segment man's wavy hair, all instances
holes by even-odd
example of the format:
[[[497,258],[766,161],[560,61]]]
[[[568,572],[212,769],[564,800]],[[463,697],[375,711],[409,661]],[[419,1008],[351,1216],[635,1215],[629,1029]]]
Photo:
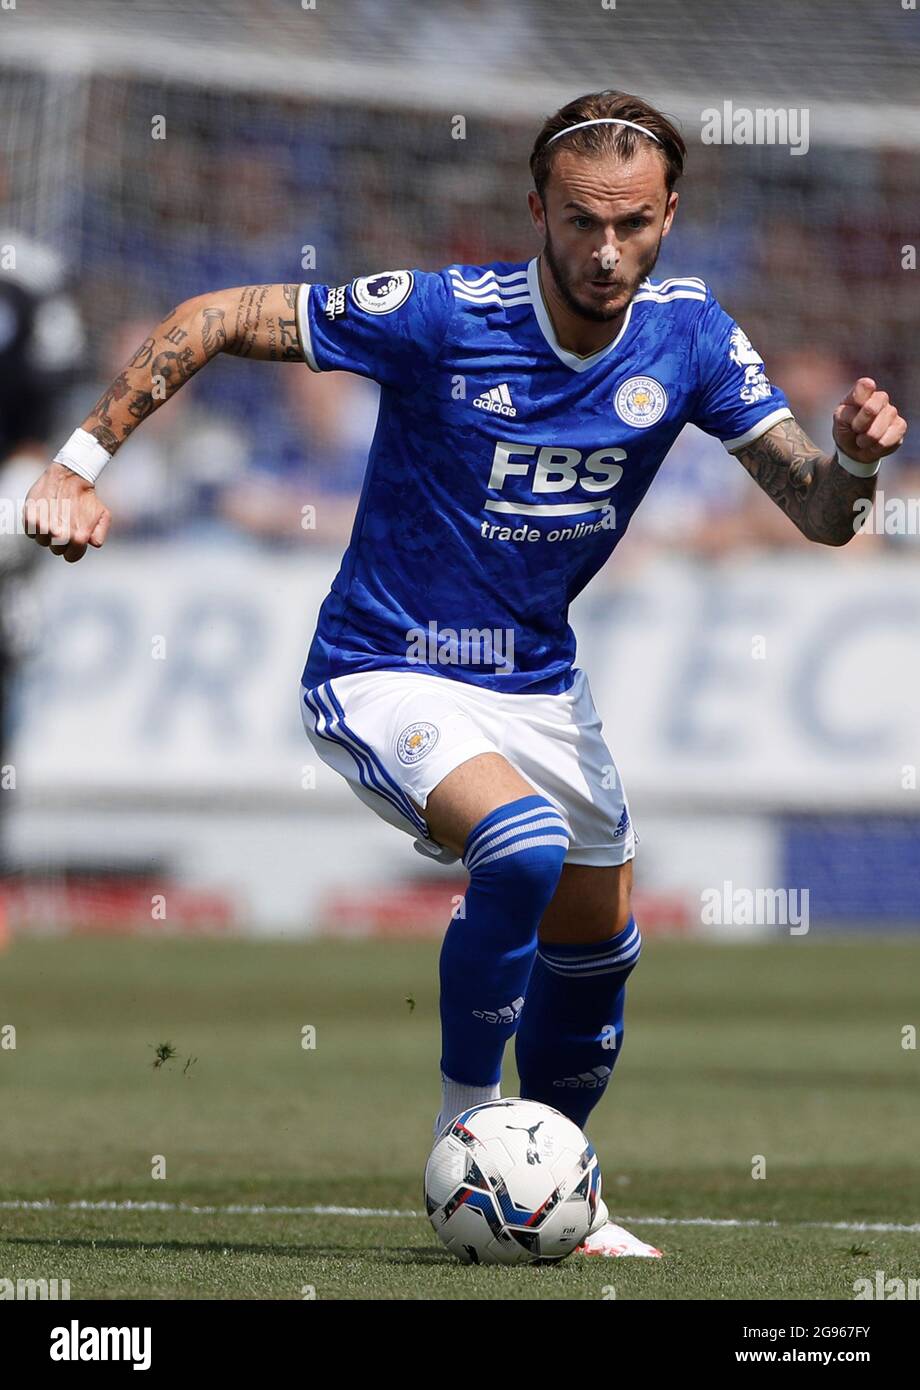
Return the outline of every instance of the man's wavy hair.
[[[545,191],[556,155],[562,150],[590,157],[613,155],[628,161],[643,147],[655,150],[663,162],[667,190],[669,194],[683,172],[687,149],[681,134],[671,120],[640,97],[612,89],[583,96],[569,103],[547,118],[536,139],[530,159],[530,167],[536,190],[541,200],[545,203]],[[646,128],[659,139],[660,145],[630,127],[607,124],[591,126],[569,133],[549,143],[556,134],[580,122],[612,117],[633,122]]]

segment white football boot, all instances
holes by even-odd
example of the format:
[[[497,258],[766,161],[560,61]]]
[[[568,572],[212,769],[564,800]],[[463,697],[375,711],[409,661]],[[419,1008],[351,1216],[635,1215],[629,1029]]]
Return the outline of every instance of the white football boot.
[[[576,1252],[584,1255],[608,1257],[632,1256],[647,1257],[662,1257],[662,1252],[655,1247],[642,1241],[609,1220],[609,1213],[606,1203],[600,1197],[595,1219],[587,1236]]]

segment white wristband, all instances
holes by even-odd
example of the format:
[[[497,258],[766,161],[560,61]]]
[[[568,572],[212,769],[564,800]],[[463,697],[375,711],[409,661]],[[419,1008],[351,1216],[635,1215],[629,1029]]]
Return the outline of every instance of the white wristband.
[[[55,456],[53,461],[62,464],[89,482],[94,485],[102,470],[112,457],[92,434],[78,427]]]
[[[864,464],[845,455],[838,444],[836,448],[836,457],[839,465],[852,476],[864,478],[872,477],[879,472],[881,459],[877,460],[874,464]]]

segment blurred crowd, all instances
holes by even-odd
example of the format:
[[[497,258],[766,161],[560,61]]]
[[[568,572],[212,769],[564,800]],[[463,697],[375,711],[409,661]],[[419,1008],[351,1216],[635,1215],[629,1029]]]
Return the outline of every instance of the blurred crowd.
[[[471,139],[454,141],[443,115],[349,108],[348,119],[332,105],[178,89],[167,94],[160,84],[94,78],[81,161],[82,182],[67,193],[71,235],[66,276],[72,310],[86,344],[58,393],[50,451],[78,422],[156,322],[180,300],[212,288],[291,279],[338,283],[382,268],[527,259],[538,249],[526,212],[527,156],[534,126],[485,122]],[[920,407],[920,384],[910,351],[917,318],[917,272],[901,266],[920,191],[920,154],[813,149],[807,161],[790,160],[788,152],[693,146],[681,192],[682,206],[653,278],[686,273],[703,277],[765,355],[769,376],[787,392],[797,418],[818,444],[830,450],[832,410],[860,374],[875,375],[908,417]],[[143,425],[99,485],[114,514],[115,537],[225,531],[267,546],[344,546],[349,534],[376,416],[377,387],[353,375],[221,358]],[[789,549],[808,544],[715,440],[688,426],[667,459],[634,522],[618,563],[640,562],[664,547],[711,558],[749,549]],[[920,494],[920,426],[883,472],[885,498]],[[847,548],[847,555],[895,545],[920,548],[919,538],[874,531]],[[860,198],[875,209],[869,221],[853,217],[853,187],[842,194],[844,176],[858,180]],[[149,112],[167,111],[167,139],[150,141]],[[2,205],[12,183],[0,165],[0,224],[16,207]]]

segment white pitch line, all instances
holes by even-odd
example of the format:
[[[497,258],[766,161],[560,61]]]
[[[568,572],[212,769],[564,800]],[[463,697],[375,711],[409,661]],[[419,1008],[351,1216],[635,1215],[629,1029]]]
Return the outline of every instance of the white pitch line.
[[[425,1215],[420,1211],[377,1208],[349,1207],[329,1205],[295,1206],[272,1206],[263,1204],[243,1205],[198,1205],[157,1201],[109,1200],[77,1200],[61,1203],[46,1199],[33,1201],[20,1200],[0,1201],[1,1210],[135,1211],[176,1212],[199,1215],[337,1215],[362,1217],[417,1218]]]
[[[633,1224],[687,1226],[730,1227],[780,1229],[786,1227],[810,1229],[838,1230],[856,1233],[867,1232],[920,1234],[920,1223],[896,1223],[787,1221],[748,1219],[680,1218],[637,1216],[623,1216],[620,1220]]]
[[[420,1219],[426,1214],[416,1210],[325,1205],[293,1206],[259,1204],[199,1205],[158,1201],[108,1200],[91,1201],[84,1199],[60,1203],[51,1199],[31,1200],[0,1200],[0,1210],[71,1211],[103,1211],[172,1212],[194,1215],[323,1215],[409,1219]],[[920,1234],[920,1223],[864,1222],[821,1222],[697,1217],[693,1218],[672,1218],[660,1216],[632,1216],[616,1214],[618,1221],[631,1225],[690,1226],[717,1228],[776,1229],[788,1227],[856,1232]]]

